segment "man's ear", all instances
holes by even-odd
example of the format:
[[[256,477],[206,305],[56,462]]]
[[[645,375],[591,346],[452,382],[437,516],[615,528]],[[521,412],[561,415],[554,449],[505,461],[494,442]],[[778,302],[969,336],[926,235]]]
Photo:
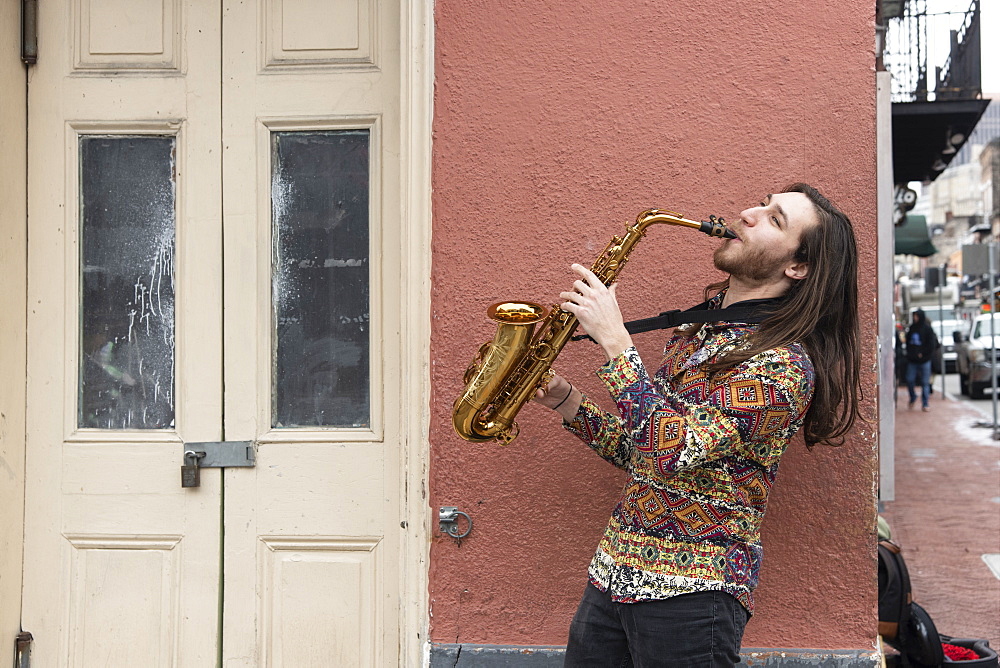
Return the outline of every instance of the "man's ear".
[[[808,275],[809,267],[809,262],[797,262],[786,267],[784,274],[793,280],[802,280]]]

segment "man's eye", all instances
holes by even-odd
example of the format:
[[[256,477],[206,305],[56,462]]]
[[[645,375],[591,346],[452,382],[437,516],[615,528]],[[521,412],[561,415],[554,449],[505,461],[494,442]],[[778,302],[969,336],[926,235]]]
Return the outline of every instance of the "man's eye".
[[[771,220],[775,225],[779,225],[780,226],[779,220],[774,215],[773,217],[772,215]]]

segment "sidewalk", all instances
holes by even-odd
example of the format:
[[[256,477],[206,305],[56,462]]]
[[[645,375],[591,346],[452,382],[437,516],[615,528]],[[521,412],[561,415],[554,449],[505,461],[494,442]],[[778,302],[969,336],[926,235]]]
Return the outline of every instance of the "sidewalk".
[[[927,610],[940,633],[955,637],[988,639],[992,648],[1000,650],[1000,582],[981,557],[991,553],[1000,562],[1000,442],[992,439],[992,429],[973,426],[978,422],[991,423],[992,419],[974,408],[935,391],[931,398],[930,411],[908,410],[906,390],[901,387],[896,405],[895,448],[895,501],[886,502],[881,513],[891,527],[893,540],[901,545],[912,583],[914,600]]]

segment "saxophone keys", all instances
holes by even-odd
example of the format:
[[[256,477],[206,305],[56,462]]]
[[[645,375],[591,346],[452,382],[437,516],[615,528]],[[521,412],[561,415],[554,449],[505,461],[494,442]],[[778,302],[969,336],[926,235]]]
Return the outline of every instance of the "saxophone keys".
[[[543,341],[538,343],[532,352],[532,355],[535,360],[541,361],[545,361],[555,357],[556,352],[551,344],[547,341]]]
[[[502,447],[507,445],[517,438],[519,431],[519,425],[514,421],[509,428],[501,430],[496,436],[496,440]]]

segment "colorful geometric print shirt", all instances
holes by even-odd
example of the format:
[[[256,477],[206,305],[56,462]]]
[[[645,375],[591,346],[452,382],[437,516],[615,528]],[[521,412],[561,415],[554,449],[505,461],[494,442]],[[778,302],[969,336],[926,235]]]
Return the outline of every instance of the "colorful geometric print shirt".
[[[586,397],[568,428],[606,460],[630,474],[588,571],[591,582],[619,602],[635,602],[709,590],[728,591],[751,613],[762,555],[760,532],[769,490],[776,476],[780,456],[802,424],[813,394],[814,369],[802,345],[796,344],[766,351],[733,368],[709,376],[700,366],[739,346],[757,325],[734,323],[707,323],[691,336],[675,334],[667,341],[663,365],[652,379],[634,347],[629,349],[597,370],[617,405],[620,416],[611,415]]]

